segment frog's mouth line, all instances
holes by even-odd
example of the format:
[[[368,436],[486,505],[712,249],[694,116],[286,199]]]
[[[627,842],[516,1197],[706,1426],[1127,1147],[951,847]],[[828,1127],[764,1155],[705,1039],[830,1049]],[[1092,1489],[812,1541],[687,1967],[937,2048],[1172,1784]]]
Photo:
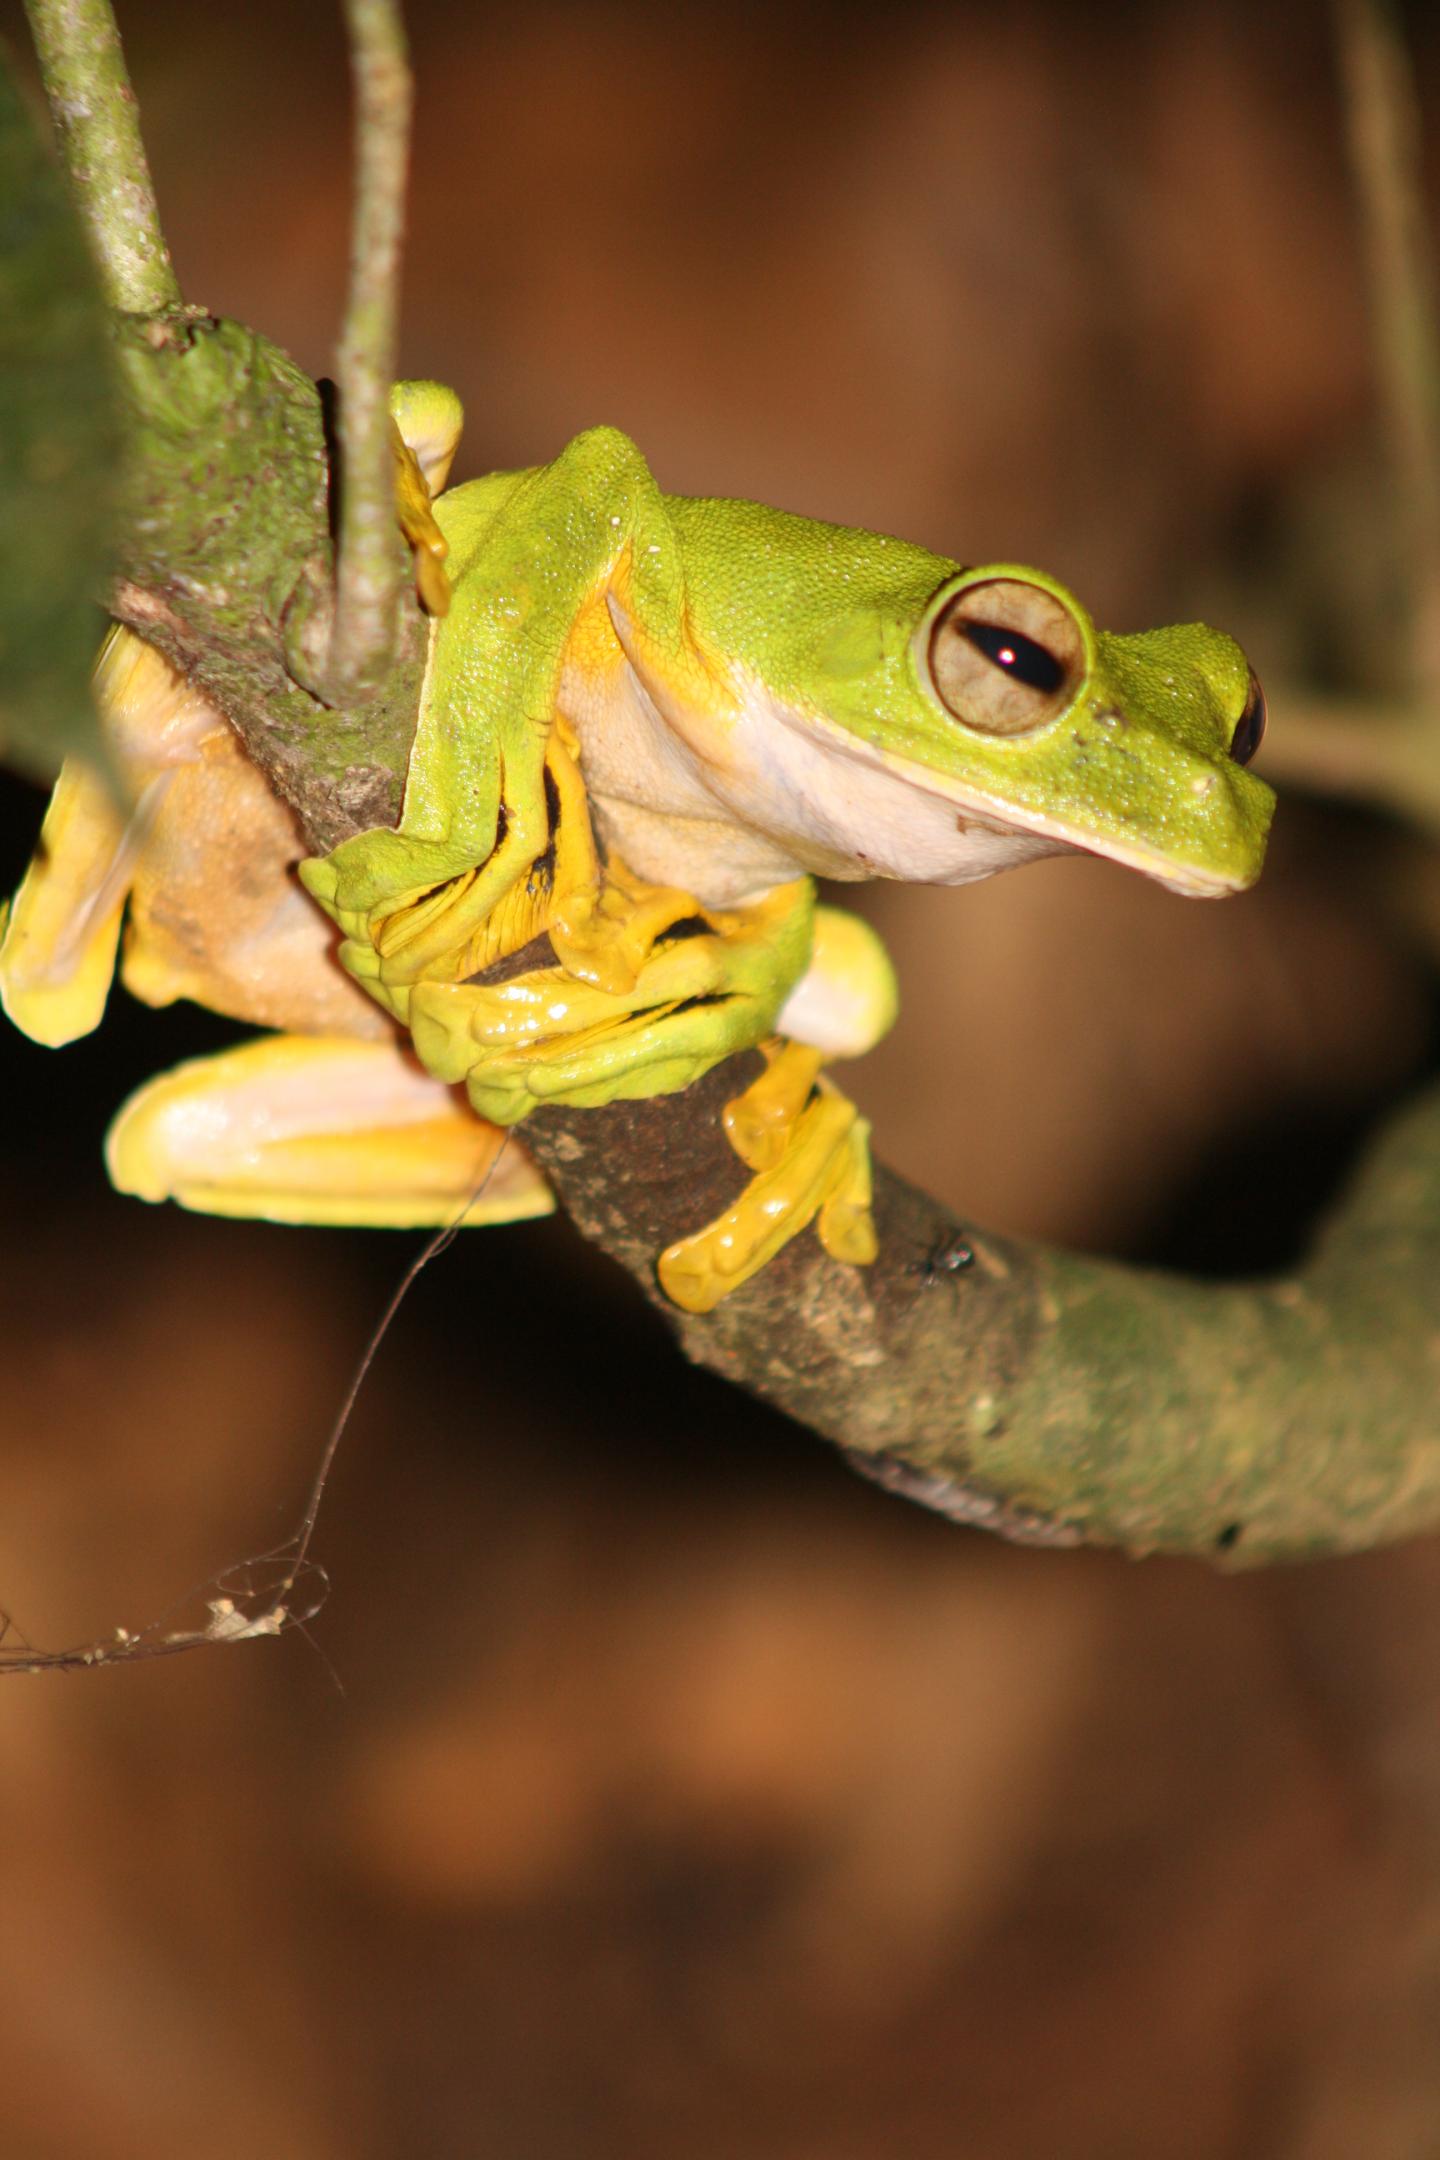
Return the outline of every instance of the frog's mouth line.
[[[1181,897],[1224,898],[1243,892],[1254,882],[1254,877],[1229,877],[1176,862],[1137,845],[1079,840],[1043,813],[1022,810],[927,767],[883,753],[818,714],[793,713],[778,705],[774,708],[786,725],[799,733],[820,737],[830,747],[852,760],[898,777],[918,790],[973,814],[978,821],[1001,831],[1023,831],[1054,841],[1059,850],[1090,855],[1135,869]]]

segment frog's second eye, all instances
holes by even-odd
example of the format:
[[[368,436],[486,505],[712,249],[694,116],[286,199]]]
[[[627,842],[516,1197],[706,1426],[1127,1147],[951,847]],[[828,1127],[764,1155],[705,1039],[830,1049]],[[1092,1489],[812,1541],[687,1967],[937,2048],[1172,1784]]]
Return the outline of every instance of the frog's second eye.
[[[1050,720],[1072,700],[1086,669],[1082,634],[1073,613],[1050,591],[1017,578],[997,578],[966,587],[938,613],[931,631],[928,658],[932,683],[945,708],[964,725],[989,734],[1009,736],[1027,734]]]
[[[1237,724],[1230,745],[1230,755],[1238,764],[1247,765],[1255,755],[1264,736],[1266,724],[1266,701],[1262,687],[1253,669],[1250,670],[1247,703]]]

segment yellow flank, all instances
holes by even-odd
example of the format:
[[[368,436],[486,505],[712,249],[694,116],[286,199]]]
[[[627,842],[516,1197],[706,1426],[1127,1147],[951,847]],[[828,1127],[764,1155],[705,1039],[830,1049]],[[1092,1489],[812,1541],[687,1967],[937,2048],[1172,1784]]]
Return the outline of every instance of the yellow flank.
[[[565,648],[565,665],[578,671],[595,692],[603,694],[625,666],[625,655],[617,637],[607,601],[607,584],[599,583],[582,603],[575,617]]]

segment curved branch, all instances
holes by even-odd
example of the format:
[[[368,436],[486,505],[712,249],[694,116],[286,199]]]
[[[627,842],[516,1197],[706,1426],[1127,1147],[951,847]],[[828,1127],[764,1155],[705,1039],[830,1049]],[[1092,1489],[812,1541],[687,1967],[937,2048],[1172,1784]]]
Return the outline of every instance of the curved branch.
[[[180,304],[181,295],[161,229],[135,101],[109,0],[25,0],[51,113],[76,202],[100,269],[106,299],[117,309],[150,314]]]
[[[830,1262],[812,1236],[796,1239],[764,1272],[703,1319],[676,1315],[654,1289],[653,1253],[732,1199],[742,1173],[720,1134],[719,1109],[747,1076],[735,1060],[677,1099],[580,1113],[543,1112],[527,1123],[526,1135],[585,1234],[627,1265],[678,1328],[687,1354],[846,1448],[860,1466],[923,1504],[1023,1539],[1187,1552],[1235,1566],[1352,1550],[1436,1527],[1440,1505],[1440,1091],[1400,1118],[1376,1147],[1302,1270],[1274,1283],[1211,1284],[1061,1252],[975,1230],[882,1167],[875,1187],[881,1258],[867,1271]],[[974,1260],[957,1270],[944,1260],[968,1249]]]

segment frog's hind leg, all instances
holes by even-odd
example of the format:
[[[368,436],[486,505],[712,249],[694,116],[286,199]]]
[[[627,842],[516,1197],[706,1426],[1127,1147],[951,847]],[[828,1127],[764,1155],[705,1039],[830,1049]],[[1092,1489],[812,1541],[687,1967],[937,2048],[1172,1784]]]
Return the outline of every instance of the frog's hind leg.
[[[874,1260],[877,1248],[870,1212],[869,1127],[845,1096],[819,1076],[820,1054],[806,1046],[776,1038],[763,1045],[768,1070],[724,1111],[726,1132],[738,1154],[755,1173],[734,1205],[713,1223],[668,1247],[658,1260],[659,1281],[672,1302],[691,1312],[705,1313],[766,1265],[785,1244],[815,1219],[822,1244],[832,1257],[863,1266]]]
[[[667,1248],[657,1265],[661,1284],[672,1301],[689,1311],[705,1312],[763,1267],[787,1241],[815,1219],[822,1244],[832,1257],[861,1266],[874,1260],[877,1248],[870,1208],[871,1182],[867,1123],[820,1069],[828,1056],[860,1055],[888,1030],[896,1010],[894,975],[884,948],[866,924],[839,910],[819,908],[810,965],[781,1010],[780,1024],[805,1040],[777,1038],[764,1044],[766,1071],[724,1110],[724,1125],[731,1144],[754,1175],[734,1205],[712,1224]]]
[[[463,1216],[468,1225],[511,1221],[551,1211],[550,1188],[516,1141],[500,1155],[505,1135],[474,1116],[460,1095],[424,1074],[397,1041],[278,1035],[183,1065],[143,1086],[121,1109],[106,1140],[106,1164],[116,1189],[149,1201],[171,1200],[198,1212],[292,1223],[405,1227],[439,1226]]]
[[[36,854],[9,908],[0,907],[0,1006],[21,1030],[47,1047],[63,1046],[93,1031],[102,1017],[113,977],[124,909],[172,783],[206,731],[226,725],[136,633],[113,624],[96,657],[93,688],[98,717],[133,801],[128,808],[98,764],[71,757],[64,762],[46,814]]]

